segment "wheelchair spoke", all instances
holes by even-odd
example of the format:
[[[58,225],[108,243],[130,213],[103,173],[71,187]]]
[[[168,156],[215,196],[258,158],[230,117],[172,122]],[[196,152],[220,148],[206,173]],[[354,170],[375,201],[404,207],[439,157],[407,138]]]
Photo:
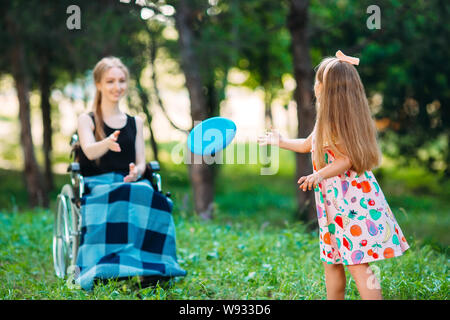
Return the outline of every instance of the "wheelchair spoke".
[[[56,275],[61,278],[67,277],[68,268],[76,262],[79,238],[81,234],[81,215],[77,206],[73,201],[74,197],[73,188],[70,184],[65,184],[57,198],[57,210],[55,214],[53,241],[53,248],[54,266]]]

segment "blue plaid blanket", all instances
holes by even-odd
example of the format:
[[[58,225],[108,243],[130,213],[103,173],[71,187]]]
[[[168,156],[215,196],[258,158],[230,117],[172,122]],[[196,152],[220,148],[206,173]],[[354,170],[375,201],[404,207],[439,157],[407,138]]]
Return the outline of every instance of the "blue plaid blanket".
[[[173,207],[171,200],[159,193],[154,191],[149,181],[145,180],[131,183],[123,183],[123,175],[116,173],[108,173],[85,178],[86,194],[82,199],[81,213],[82,219],[80,243],[77,260],[77,265],[80,272],[75,281],[84,289],[91,290],[95,279],[119,278],[135,276],[155,276],[166,277],[185,276],[187,272],[178,265],[176,254],[176,247],[175,228],[171,212]]]

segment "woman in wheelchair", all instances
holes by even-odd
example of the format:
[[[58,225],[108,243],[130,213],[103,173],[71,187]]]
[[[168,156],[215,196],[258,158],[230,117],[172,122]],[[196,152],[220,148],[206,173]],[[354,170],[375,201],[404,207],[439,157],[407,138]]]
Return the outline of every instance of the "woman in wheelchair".
[[[176,255],[175,228],[171,214],[172,204],[171,200],[153,187],[147,177],[143,131],[143,121],[139,116],[133,117],[121,111],[119,104],[120,100],[127,92],[129,74],[127,69],[119,59],[114,57],[107,57],[99,61],[95,67],[93,73],[96,90],[92,112],[80,115],[78,121],[79,150],[77,156],[81,175],[84,181],[84,193],[80,199],[79,215],[81,222],[79,229],[79,247],[71,251],[76,256],[75,281],[85,289],[91,289],[95,279],[124,278],[135,276],[155,278],[168,278],[187,274],[178,264]],[[59,276],[64,276],[66,272],[60,272]]]

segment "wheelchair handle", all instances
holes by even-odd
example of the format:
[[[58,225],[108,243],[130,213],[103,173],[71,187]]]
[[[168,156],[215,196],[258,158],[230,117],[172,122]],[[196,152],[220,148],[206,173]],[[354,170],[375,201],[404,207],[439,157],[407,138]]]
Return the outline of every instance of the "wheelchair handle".
[[[76,133],[72,135],[70,143],[70,146],[72,146],[79,141],[79,138],[77,134]]]
[[[160,165],[158,161],[150,161],[148,164],[148,166],[153,174],[154,171],[155,172],[160,171]]]
[[[80,171],[80,164],[77,162],[72,162],[69,166],[67,170],[67,172],[79,173]]]

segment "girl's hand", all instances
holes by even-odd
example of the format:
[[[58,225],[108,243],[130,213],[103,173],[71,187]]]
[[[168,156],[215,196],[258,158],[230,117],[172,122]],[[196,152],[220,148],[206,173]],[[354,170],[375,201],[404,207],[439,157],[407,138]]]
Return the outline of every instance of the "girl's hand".
[[[124,182],[133,182],[138,180],[139,176],[138,170],[135,164],[134,163],[130,163],[129,166],[129,173],[128,175],[124,177]]]
[[[299,187],[299,189],[301,189],[304,191],[306,191],[306,189],[311,190],[311,189],[316,187],[317,185],[323,181],[323,177],[318,173],[317,172],[310,175],[301,177],[298,181]]]
[[[118,137],[120,133],[120,131],[119,130],[115,130],[110,136],[109,135],[106,139],[109,150],[116,152],[121,152],[121,150],[120,146],[117,142]]]
[[[274,145],[279,146],[281,141],[283,140],[283,137],[282,137],[277,129],[271,129],[271,131],[266,133],[264,136],[259,136],[258,138],[258,142],[260,146],[270,145]]]

